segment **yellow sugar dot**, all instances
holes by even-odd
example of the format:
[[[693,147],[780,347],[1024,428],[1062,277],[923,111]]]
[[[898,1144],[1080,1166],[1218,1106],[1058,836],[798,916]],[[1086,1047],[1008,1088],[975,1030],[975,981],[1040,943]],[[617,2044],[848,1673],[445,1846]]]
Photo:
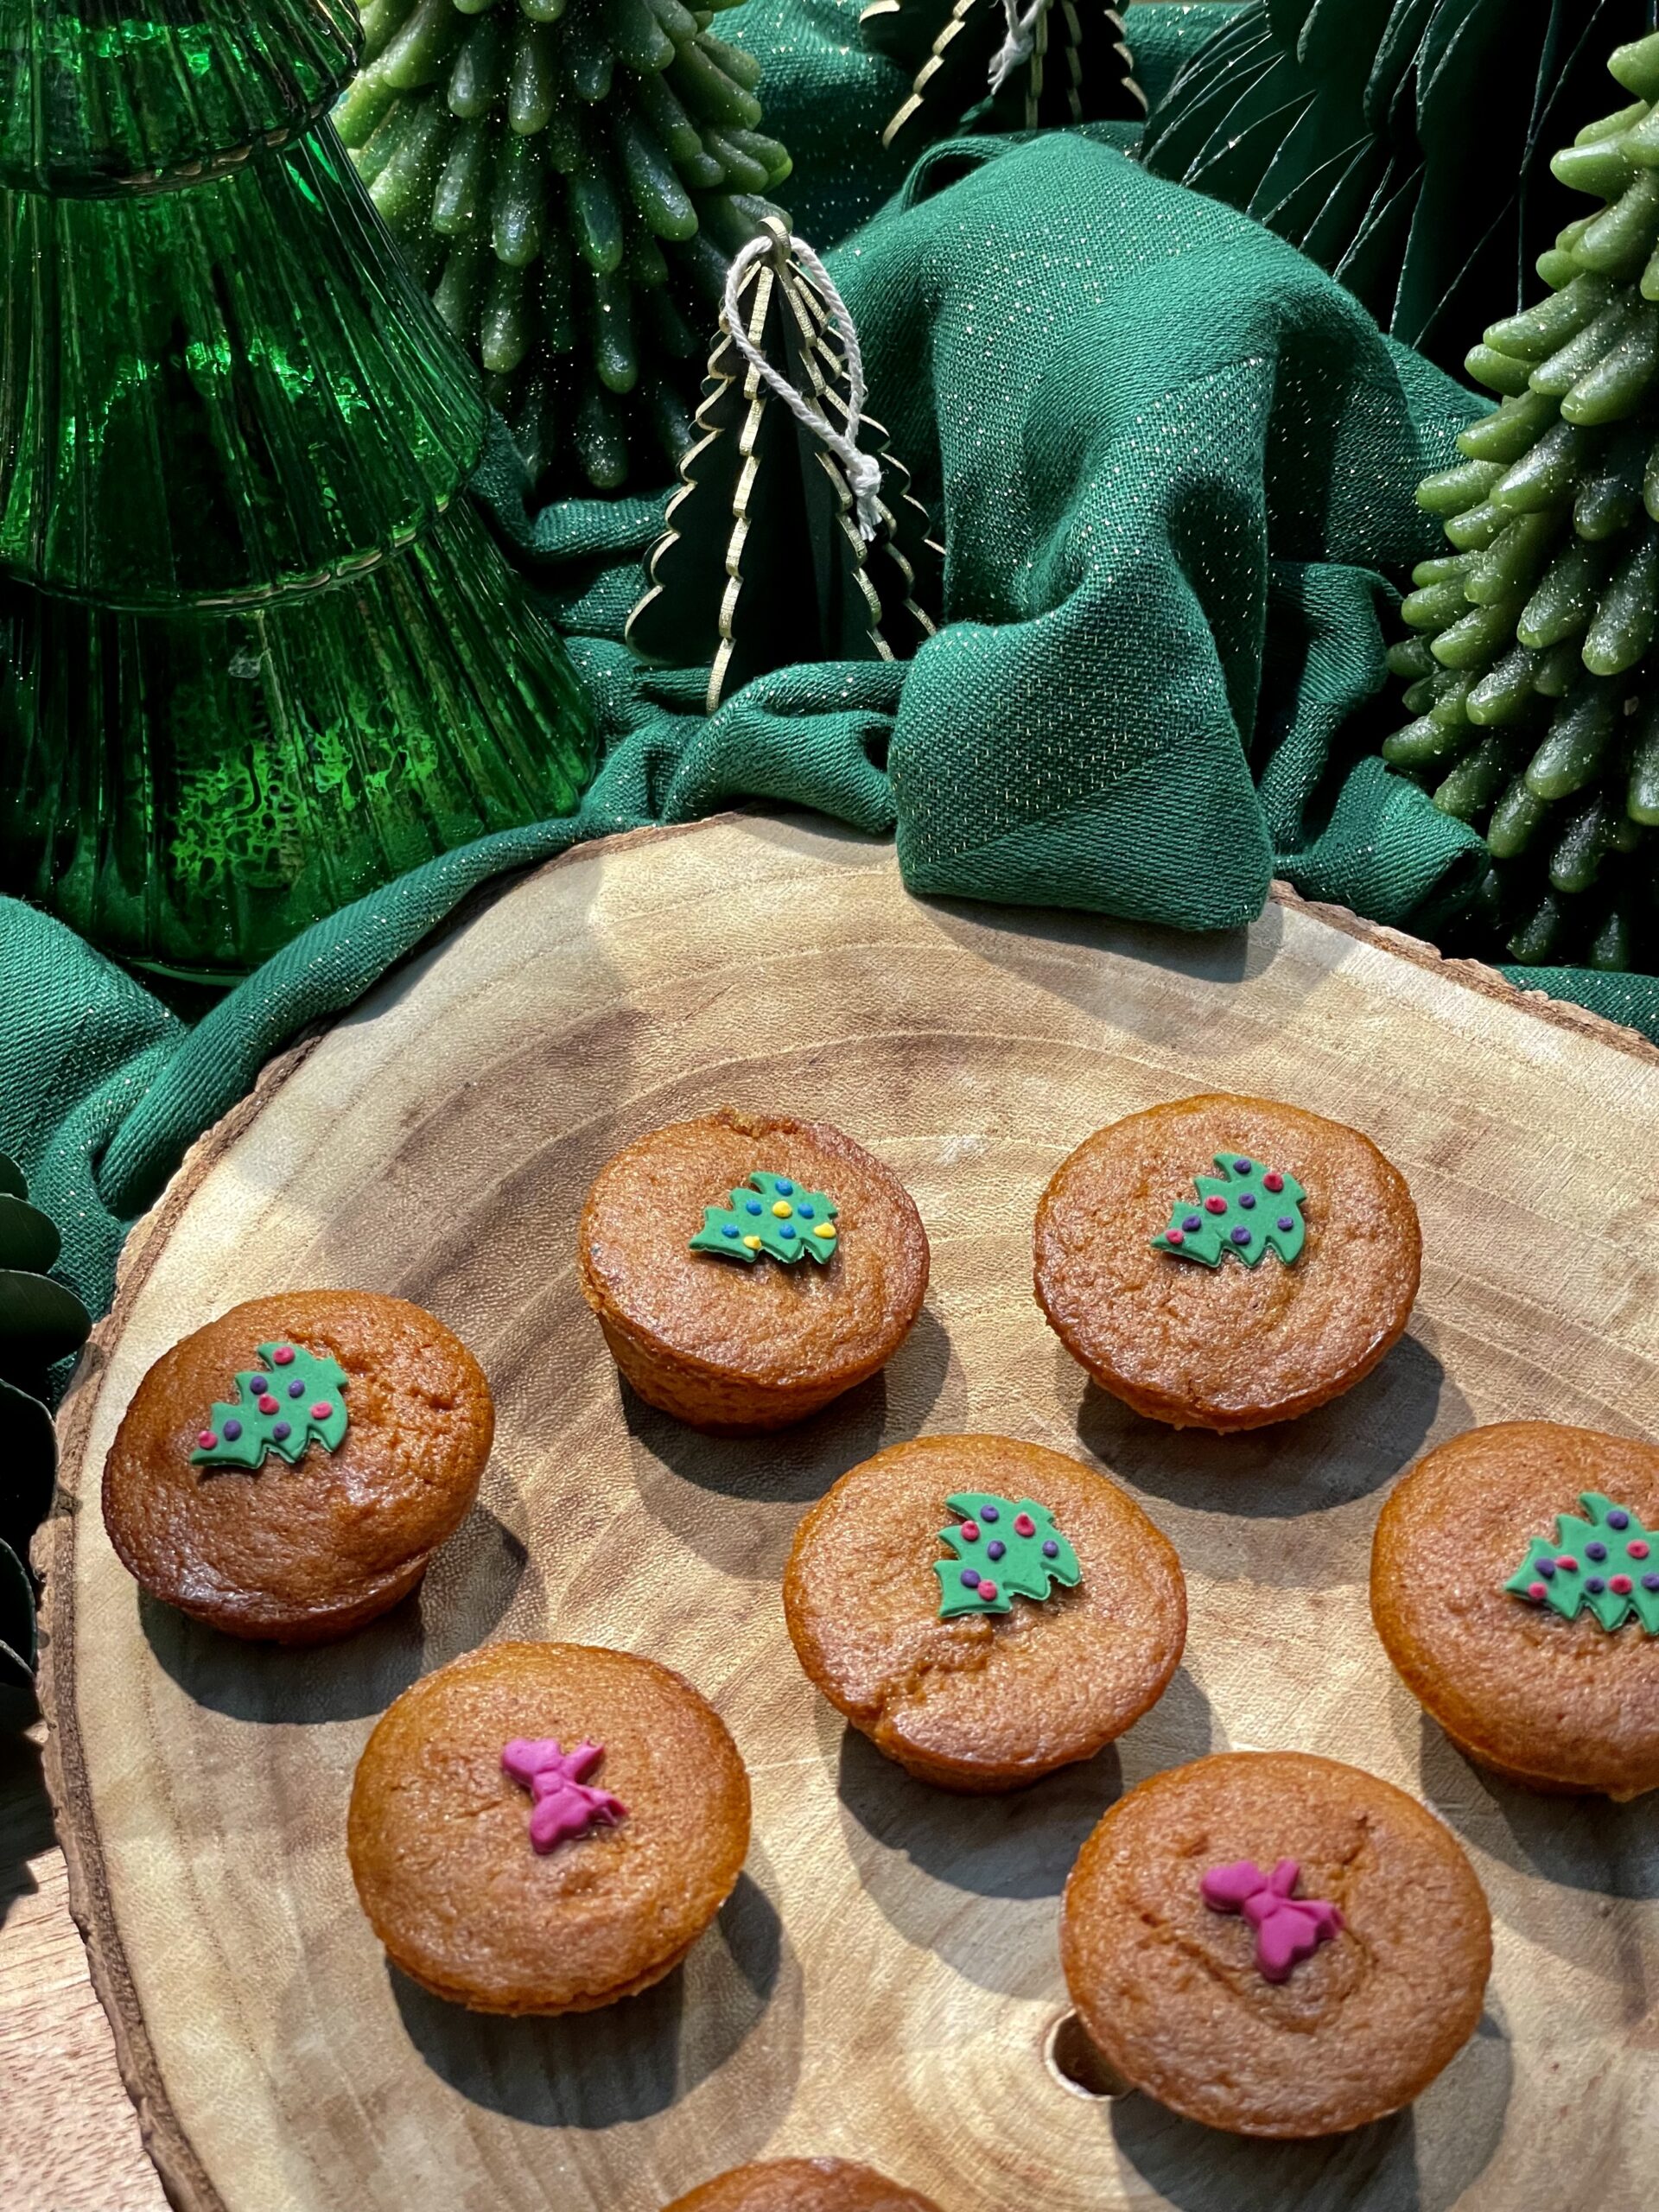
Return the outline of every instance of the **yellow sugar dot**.
[[[773,1215],[780,1218],[788,1218],[791,1217],[794,1210],[788,1200],[779,1199],[773,1203],[772,1209]]]
[[[741,1240],[748,1249],[757,1250],[761,1249],[762,1243],[761,1238],[757,1236],[747,1236]]]
[[[819,1238],[833,1238],[836,1233],[835,1226],[828,1223],[817,1224],[813,1232]]]

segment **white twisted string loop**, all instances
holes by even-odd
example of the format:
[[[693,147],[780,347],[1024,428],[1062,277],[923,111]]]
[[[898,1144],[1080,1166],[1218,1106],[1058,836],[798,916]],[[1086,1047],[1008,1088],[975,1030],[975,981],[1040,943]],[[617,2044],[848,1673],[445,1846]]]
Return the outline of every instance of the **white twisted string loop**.
[[[1034,53],[1036,29],[1052,0],[1034,0],[1021,12],[1019,0],[1003,0],[1007,30],[1003,44],[991,63],[988,74],[989,88],[993,94],[1000,92],[1007,81]]]
[[[855,497],[859,531],[867,543],[875,538],[880,526],[879,496],[883,475],[877,458],[859,449],[856,441],[864,410],[866,387],[861,347],[855,327],[836,284],[818,256],[802,238],[791,235],[788,249],[813,278],[844,346],[849,392],[849,423],[845,435],[769,363],[749,337],[738,298],[741,283],[750,267],[772,251],[773,239],[762,233],[748,242],[732,260],[727,277],[723,305],[724,321],[731,339],[746,361],[804,426],[822,440],[840,461]]]

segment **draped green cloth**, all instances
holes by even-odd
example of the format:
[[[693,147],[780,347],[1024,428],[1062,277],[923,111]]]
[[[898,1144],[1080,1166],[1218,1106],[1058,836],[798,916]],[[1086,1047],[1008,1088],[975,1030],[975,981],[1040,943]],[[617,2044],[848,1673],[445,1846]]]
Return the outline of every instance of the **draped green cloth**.
[[[1122,128],[938,146],[905,179],[878,143],[903,81],[858,45],[855,0],[747,0],[741,31],[765,66],[769,117],[797,154],[796,226],[821,248],[850,230],[831,262],[862,334],[873,405],[945,531],[948,624],[912,664],[798,665],[754,683],[705,720],[702,673],[643,671],[620,642],[663,499],[573,503],[532,514],[512,451],[498,442],[479,487],[562,625],[599,703],[608,751],[578,817],[493,837],[428,865],[310,931],[192,1027],[59,925],[16,901],[0,901],[0,1136],[66,1234],[62,1271],[96,1310],[107,1303],[124,1227],[153,1199],[193,1138],[250,1088],[263,1061],[302,1027],[347,1006],[479,885],[609,830],[690,819],[737,801],[805,806],[895,840],[915,893],[1077,907],[1200,931],[1240,928],[1260,912],[1273,874],[1381,920],[1433,932],[1470,884],[1478,841],[1374,758],[1396,583],[1438,537],[1412,495],[1480,403],[1377,331],[1344,292],[1291,248],[1224,207],[1147,176],[1125,156]],[[1659,985],[1567,972],[1529,978],[1659,1034]],[[1209,4],[1136,8],[1137,59],[1154,87],[1193,29],[1224,12]]]

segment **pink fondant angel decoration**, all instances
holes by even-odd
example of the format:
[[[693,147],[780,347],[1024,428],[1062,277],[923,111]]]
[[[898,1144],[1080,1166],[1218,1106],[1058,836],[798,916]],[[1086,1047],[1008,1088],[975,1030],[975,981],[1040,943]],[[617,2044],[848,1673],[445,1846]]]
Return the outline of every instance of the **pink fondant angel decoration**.
[[[1276,1983],[1287,1979],[1295,1963],[1312,1956],[1320,1944],[1333,1939],[1344,1925],[1339,1910],[1330,1902],[1293,1897],[1291,1893],[1299,1878],[1299,1862],[1281,1858],[1268,1875],[1253,1861],[1244,1860],[1213,1868],[1201,1878],[1201,1893],[1206,1904],[1217,1911],[1241,1913],[1257,1931],[1256,1966],[1265,1980]]]
[[[556,1739],[514,1739],[504,1747],[501,1764],[508,1776],[530,1789],[533,1802],[530,1822],[530,1839],[538,1853],[550,1853],[561,1841],[581,1836],[594,1826],[613,1826],[627,1816],[627,1808],[611,1792],[591,1785],[587,1779],[604,1758],[603,1747],[585,1741],[566,1754]]]

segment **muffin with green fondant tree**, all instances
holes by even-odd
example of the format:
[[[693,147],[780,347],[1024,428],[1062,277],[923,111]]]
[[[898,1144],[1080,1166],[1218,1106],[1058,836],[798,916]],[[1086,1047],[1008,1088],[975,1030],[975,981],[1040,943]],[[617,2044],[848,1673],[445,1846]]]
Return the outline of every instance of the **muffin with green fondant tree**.
[[[1659,35],[1618,49],[1609,67],[1634,99],[1555,156],[1555,175],[1601,203],[1566,228],[1537,264],[1549,292],[1535,307],[1492,325],[1467,359],[1470,372],[1501,397],[1501,404],[1459,437],[1459,461],[1422,484],[1420,503],[1444,518],[1450,551],[1419,567],[1402,613],[1414,635],[1389,655],[1414,719],[1383,744],[1384,758],[1425,785],[1442,810],[1480,829],[1491,852],[1481,903],[1513,957],[1529,963],[1580,962],[1606,969],[1652,968],[1659,958],[1655,858],[1659,856]]]
[[[614,492],[632,481],[650,488],[666,480],[689,444],[703,364],[730,257],[772,210],[766,197],[791,172],[786,149],[764,131],[758,64],[710,26],[735,0],[693,8],[662,0],[365,0],[364,66],[334,118],[377,205],[428,283],[447,322],[474,353],[531,469],[550,493]]]

